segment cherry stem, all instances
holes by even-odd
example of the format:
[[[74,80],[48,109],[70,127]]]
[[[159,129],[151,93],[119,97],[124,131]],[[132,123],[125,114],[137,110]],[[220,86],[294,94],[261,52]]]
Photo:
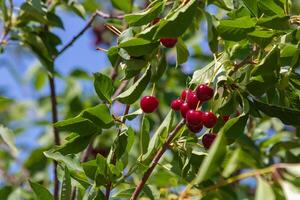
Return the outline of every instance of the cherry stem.
[[[153,83],[152,91],[151,92],[151,96],[153,96],[155,89],[156,85],[157,84]]]

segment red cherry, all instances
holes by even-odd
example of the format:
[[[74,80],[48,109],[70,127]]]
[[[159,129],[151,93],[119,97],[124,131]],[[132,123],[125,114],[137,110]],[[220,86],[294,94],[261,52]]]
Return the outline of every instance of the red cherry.
[[[213,133],[210,133],[203,135],[202,140],[203,145],[205,149],[209,149],[212,144],[217,136],[217,134]]]
[[[222,115],[222,119],[225,123],[226,122],[230,119],[230,115],[224,115],[223,117]]]
[[[157,98],[153,96],[145,96],[141,99],[140,104],[140,106],[143,111],[143,112],[147,113],[151,113],[155,111],[158,108],[159,102]]]
[[[188,124],[188,125],[195,126],[203,125],[202,120],[202,112],[194,110],[189,110],[186,114],[186,120]]]
[[[202,123],[198,125],[193,125],[187,124],[187,126],[191,132],[196,133],[200,132],[201,131],[203,127]]]
[[[177,41],[177,38],[161,38],[160,41],[164,47],[165,46],[167,48],[172,48],[176,45]]]
[[[200,102],[197,97],[196,93],[192,92],[190,92],[187,94],[187,98],[186,100],[188,104],[191,109],[196,109],[199,102]]]
[[[156,17],[158,18],[153,19],[151,23],[151,25],[153,25],[157,24],[160,20],[162,18]]]
[[[173,100],[171,103],[171,108],[176,111],[180,110],[181,105],[185,102],[181,99],[175,99],[177,100]]]
[[[181,95],[181,99],[185,101],[189,93],[192,93],[193,91],[189,89],[186,89],[182,91]]]
[[[205,112],[203,113],[202,114],[202,120],[205,127],[210,128],[214,127],[217,122],[218,119],[217,118],[214,113],[210,112]]]
[[[240,112],[238,111],[236,111],[236,115],[237,117],[240,116]]]
[[[205,84],[200,84],[196,89],[196,93],[199,100],[202,102],[210,100],[213,96],[214,94],[214,90]]]
[[[182,117],[185,118],[186,116],[186,114],[190,109],[187,103],[185,102],[181,105],[180,109]]]

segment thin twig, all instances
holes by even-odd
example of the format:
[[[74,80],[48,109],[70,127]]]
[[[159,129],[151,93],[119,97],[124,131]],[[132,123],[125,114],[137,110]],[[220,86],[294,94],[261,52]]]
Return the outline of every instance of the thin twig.
[[[136,200],[138,197],[143,188],[154,169],[157,165],[160,159],[165,152],[168,148],[170,144],[177,134],[180,129],[184,126],[185,122],[184,120],[181,120],[174,129],[169,135],[166,141],[161,148],[156,154],[150,166],[146,172],[144,174],[141,181],[140,182],[137,186],[130,199],[131,200]]]
[[[52,112],[52,120],[55,145],[60,145],[60,138],[58,129],[53,125],[58,121],[57,105],[56,94],[55,82],[54,75],[49,75],[48,78],[49,79],[50,91],[51,104]],[[54,161],[54,199],[57,200],[58,200],[59,196],[59,181],[57,175],[57,163],[58,162]]]
[[[96,18],[97,16],[101,17],[105,19],[109,19],[113,18],[118,19],[123,19],[123,17],[122,15],[118,16],[114,16],[103,12],[99,10],[92,14],[91,16],[87,23],[79,33],[73,37],[73,39],[66,44],[53,58],[54,59],[58,57],[71,46],[87,31],[92,24]]]

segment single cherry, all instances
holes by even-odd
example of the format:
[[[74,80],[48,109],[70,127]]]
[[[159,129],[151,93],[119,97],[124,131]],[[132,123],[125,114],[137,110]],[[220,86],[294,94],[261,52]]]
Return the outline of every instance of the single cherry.
[[[143,111],[143,112],[147,113],[151,113],[155,111],[158,108],[159,102],[157,98],[153,96],[145,96],[141,99],[140,104],[140,106]]]
[[[177,100],[173,100],[171,103],[171,108],[176,111],[180,110],[181,105],[185,102],[181,99],[175,99]]]
[[[181,106],[180,108],[181,114],[183,118],[186,118],[186,114],[190,109],[187,103],[185,101]]]
[[[186,114],[186,120],[188,124],[188,125],[195,126],[203,125],[202,120],[202,112],[194,110],[189,110]]]
[[[161,44],[167,48],[173,48],[175,46],[177,42],[177,38],[161,38],[160,40]]]
[[[195,133],[197,133],[201,131],[203,127],[203,125],[201,124],[197,125],[193,125],[187,124],[188,129],[192,132]]]
[[[189,93],[192,93],[193,91],[189,89],[186,89],[182,91],[181,95],[181,99],[184,101],[185,101]]]
[[[203,145],[205,149],[209,149],[212,144],[217,136],[217,134],[213,133],[210,133],[203,135],[202,140]]]
[[[238,111],[236,111],[236,115],[237,117],[240,116],[241,113]]]
[[[205,84],[200,84],[196,89],[196,93],[199,100],[202,102],[210,100],[213,96],[214,94],[214,90]]]
[[[214,127],[217,122],[218,119],[217,118],[214,113],[210,112],[203,112],[202,115],[202,121],[205,127],[210,128]]]
[[[222,115],[222,119],[225,123],[226,122],[230,119],[230,115],[224,115],[223,117]]]
[[[196,93],[192,92],[189,92],[187,95],[187,97],[186,101],[191,109],[196,109],[198,104],[199,103],[200,103],[199,99],[197,97]]]

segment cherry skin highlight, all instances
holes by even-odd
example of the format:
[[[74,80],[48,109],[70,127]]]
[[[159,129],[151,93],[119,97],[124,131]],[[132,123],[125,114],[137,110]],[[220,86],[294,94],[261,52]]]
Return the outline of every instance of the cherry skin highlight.
[[[177,42],[177,38],[161,38],[160,40],[161,44],[167,48],[173,48],[175,46]]]
[[[218,119],[217,118],[214,113],[210,112],[205,112],[203,113],[202,114],[202,121],[205,127],[210,128],[214,127],[217,122]]]
[[[188,125],[195,126],[200,126],[200,125],[202,126],[203,125],[202,120],[202,112],[194,110],[189,110],[186,114],[186,120],[188,124]]]
[[[186,101],[191,109],[196,109],[198,104],[199,102],[200,104],[200,102],[197,97],[196,93],[192,92],[188,92],[190,93],[187,93],[187,97]]]
[[[180,110],[181,105],[185,102],[181,99],[175,99],[177,100],[173,100],[171,103],[171,108],[176,111]]]
[[[180,108],[181,114],[183,118],[186,118],[186,114],[190,109],[187,103],[185,101],[181,106]]]
[[[201,84],[196,88],[196,92],[198,99],[202,102],[204,102],[209,100],[213,97],[214,93],[214,90],[205,84]]]
[[[157,98],[153,96],[145,96],[141,99],[140,104],[140,106],[144,113],[151,113],[153,112],[158,108],[159,102]]]
[[[213,133],[207,133],[209,134],[205,134],[202,138],[202,142],[205,149],[209,149],[211,145],[212,145],[214,141],[217,136],[217,134]]]
[[[189,93],[192,93],[193,91],[189,89],[186,89],[182,91],[181,95],[181,99],[184,101],[185,101]]]

